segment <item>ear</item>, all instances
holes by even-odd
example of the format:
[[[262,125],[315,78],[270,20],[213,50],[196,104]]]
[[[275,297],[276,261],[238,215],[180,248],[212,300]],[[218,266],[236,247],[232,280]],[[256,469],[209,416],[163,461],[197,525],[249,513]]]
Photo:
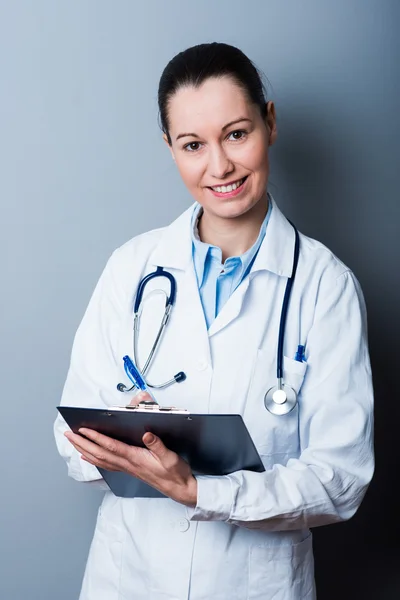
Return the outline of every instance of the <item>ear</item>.
[[[175,162],[175,156],[171,145],[168,140],[168,138],[166,134],[163,134],[163,139],[165,143],[166,143],[171,153],[172,157],[172,158]]]
[[[269,146],[273,145],[276,140],[277,136],[277,128],[276,117],[275,106],[273,102],[269,101],[266,105],[266,114],[265,121],[269,135]]]

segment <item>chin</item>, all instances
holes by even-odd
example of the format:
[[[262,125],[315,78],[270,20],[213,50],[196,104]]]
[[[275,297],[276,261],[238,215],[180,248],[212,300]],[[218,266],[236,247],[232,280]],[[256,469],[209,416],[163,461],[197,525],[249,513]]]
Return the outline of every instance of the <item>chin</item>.
[[[240,217],[254,209],[258,202],[250,201],[236,201],[226,202],[222,204],[218,204],[207,207],[204,208],[212,213],[221,218],[228,218],[230,219]]]

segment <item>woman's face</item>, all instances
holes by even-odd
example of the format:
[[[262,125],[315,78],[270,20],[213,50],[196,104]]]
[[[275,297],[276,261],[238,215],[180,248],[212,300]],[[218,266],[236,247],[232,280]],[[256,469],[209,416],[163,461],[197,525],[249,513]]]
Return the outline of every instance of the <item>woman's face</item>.
[[[168,112],[172,154],[182,178],[190,193],[203,207],[208,214],[223,218],[234,218],[242,215],[251,210],[265,196],[269,172],[268,148],[275,141],[276,135],[275,111],[272,102],[268,103],[268,113],[265,120],[262,116],[258,106],[250,102],[241,88],[229,77],[207,79],[198,89],[192,86],[179,89],[170,100]]]

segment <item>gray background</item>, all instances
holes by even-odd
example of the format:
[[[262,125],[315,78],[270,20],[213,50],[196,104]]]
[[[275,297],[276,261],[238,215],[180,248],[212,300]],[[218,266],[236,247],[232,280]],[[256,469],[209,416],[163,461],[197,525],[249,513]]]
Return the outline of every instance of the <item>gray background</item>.
[[[392,599],[400,596],[398,500],[393,489],[399,470],[398,430],[399,396],[394,391],[394,378],[398,379],[399,299],[399,109],[398,30],[400,3],[395,0],[218,1],[101,1],[0,1],[0,96],[1,308],[0,561],[0,598],[6,600],[71,600],[77,598],[100,494],[70,480],[53,444],[52,426],[66,373],[73,336],[99,274],[113,249],[137,233],[169,222],[190,203],[157,127],[156,91],[161,70],[175,53],[194,43],[218,40],[239,45],[269,77],[269,94],[277,104],[280,138],[272,153],[271,190],[283,209],[302,231],[325,242],[356,272],[364,290],[369,310],[370,338],[377,404],[377,472],[360,513],[349,523],[314,531],[319,599]]]

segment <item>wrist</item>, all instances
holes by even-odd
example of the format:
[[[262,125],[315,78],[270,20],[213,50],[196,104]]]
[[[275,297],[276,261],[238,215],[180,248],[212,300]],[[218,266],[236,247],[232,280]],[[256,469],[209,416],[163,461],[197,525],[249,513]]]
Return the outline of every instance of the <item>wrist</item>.
[[[197,481],[195,477],[191,476],[186,483],[183,489],[181,488],[173,499],[182,504],[189,507],[196,507],[197,503]]]
[[[197,504],[198,488],[198,483],[196,478],[192,475],[188,483],[188,500],[185,504],[190,507],[195,508]]]

